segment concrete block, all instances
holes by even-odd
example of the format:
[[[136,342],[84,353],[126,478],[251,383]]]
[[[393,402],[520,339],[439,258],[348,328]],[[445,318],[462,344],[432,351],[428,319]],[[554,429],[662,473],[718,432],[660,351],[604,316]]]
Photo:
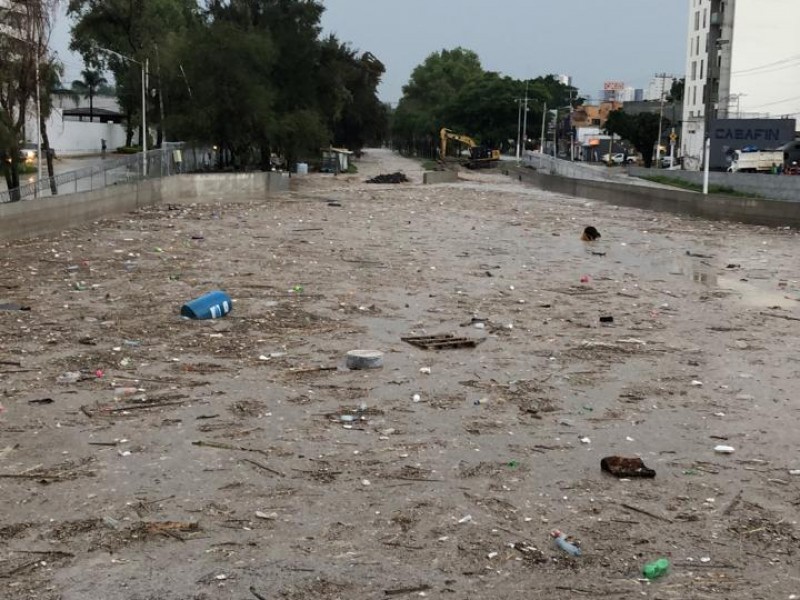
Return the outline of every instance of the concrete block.
[[[426,171],[423,175],[423,184],[432,184],[453,183],[458,181],[458,174],[454,171]]]

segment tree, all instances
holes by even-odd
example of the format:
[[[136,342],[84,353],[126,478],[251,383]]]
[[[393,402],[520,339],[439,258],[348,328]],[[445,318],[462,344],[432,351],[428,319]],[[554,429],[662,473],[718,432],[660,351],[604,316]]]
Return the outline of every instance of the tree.
[[[653,159],[653,152],[659,132],[659,115],[651,113],[643,113],[635,115],[628,115],[621,108],[610,113],[604,127],[606,133],[617,135],[631,143],[642,155],[645,168],[651,168]],[[662,131],[671,123],[666,119],[662,119]]]
[[[61,86],[60,80],[64,73],[63,64],[49,56],[41,65],[40,83],[41,87],[40,109],[40,122],[41,148],[45,155],[51,194],[57,196],[58,190],[54,172],[53,154],[51,150],[47,127],[47,121],[52,113],[53,95]]]
[[[133,129],[141,120],[141,66],[146,60],[156,58],[156,45],[171,46],[174,40],[182,38],[188,28],[197,23],[200,18],[198,3],[193,0],[69,0],[67,12],[74,21],[70,48],[80,53],[89,68],[107,68],[114,74],[117,98],[126,117],[127,129],[126,145],[132,145]],[[106,52],[102,49],[111,50],[136,62]],[[157,122],[161,130],[160,119],[148,119],[149,122]],[[141,143],[144,132],[140,131],[139,136]]]
[[[107,81],[100,70],[94,69],[85,69],[80,72],[83,79],[72,81],[72,89],[76,92],[83,95],[88,98],[90,111],[89,114],[90,118],[90,122],[93,121],[93,101],[98,91],[103,85],[107,84]]]
[[[20,199],[19,186],[20,146],[23,141],[25,123],[35,100],[42,62],[46,52],[53,6],[53,0],[22,0],[0,7],[0,76],[0,159],[12,202]]]
[[[239,167],[249,162],[248,155],[255,141],[264,139],[276,122],[274,110],[275,92],[268,83],[276,57],[271,38],[258,32],[244,29],[224,16],[219,16],[206,26],[198,27],[189,32],[171,62],[163,65],[165,72],[180,72],[189,85],[177,86],[171,96],[174,108],[167,118],[167,124],[177,137],[188,141],[211,142],[221,150],[218,155],[232,166]]]
[[[395,137],[409,150],[416,145],[416,150],[432,154],[438,143],[438,130],[445,125],[444,119],[447,106],[468,83],[480,79],[484,73],[479,57],[475,52],[458,47],[452,50],[444,50],[430,54],[424,62],[415,68],[408,83],[403,88],[403,95],[395,112],[393,125]]]
[[[393,117],[392,129],[395,141],[401,149],[432,157],[438,144],[438,131],[443,127],[468,135],[484,145],[500,149],[516,144],[520,111],[520,101],[527,95],[529,128],[541,121],[545,104],[550,108],[560,108],[571,103],[580,104],[575,89],[563,84],[553,75],[542,76],[526,81],[516,80],[498,73],[483,71],[477,54],[457,47],[455,50],[432,54],[415,69],[408,84],[403,88],[404,94]]]
[[[667,97],[667,101],[673,103],[682,102],[684,97],[685,85],[685,78],[681,78],[679,79],[674,79]]]
[[[320,40],[322,3],[316,0],[123,0],[70,0],[69,11],[76,18],[71,46],[81,52],[88,67],[108,67],[115,75],[117,96],[128,118],[128,144],[139,116],[140,68],[98,48],[106,48],[141,62],[150,59],[151,71],[148,99],[157,97],[166,114],[158,136],[168,127],[173,138],[219,146],[219,168],[269,167],[271,154],[282,154],[289,164],[301,156],[318,156],[321,147],[336,142],[358,150],[368,139],[379,137],[385,128],[386,112],[376,93],[385,66],[370,53],[356,51],[332,36]]]
[[[318,92],[320,110],[332,135],[332,140],[335,145],[349,148],[357,152],[368,142],[380,141],[385,135],[387,128],[387,113],[377,94],[377,88],[386,67],[370,52],[360,53],[332,35],[322,41],[319,73],[317,79],[319,83]]]

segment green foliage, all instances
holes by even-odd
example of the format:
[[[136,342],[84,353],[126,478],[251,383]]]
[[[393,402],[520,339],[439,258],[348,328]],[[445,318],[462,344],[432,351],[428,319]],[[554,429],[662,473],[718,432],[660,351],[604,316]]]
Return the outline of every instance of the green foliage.
[[[635,115],[626,114],[621,108],[610,113],[605,125],[605,131],[609,134],[617,135],[631,143],[642,155],[644,166],[649,169],[652,165],[653,154],[659,130],[659,115],[651,113],[643,113]],[[663,119],[661,124],[662,132],[670,123],[668,119]]]
[[[685,78],[682,78],[673,80],[671,88],[667,97],[667,102],[682,102],[684,98],[685,86]]]
[[[297,159],[315,157],[321,148],[334,144],[357,150],[367,141],[380,140],[386,131],[387,114],[376,93],[385,67],[371,54],[358,52],[332,36],[320,40],[322,3],[316,0],[155,0],[131,2],[124,0],[70,0],[69,11],[76,18],[72,46],[82,53],[87,64],[108,66],[115,75],[116,93],[129,121],[129,136],[140,120],[140,66],[98,50],[101,46],[141,62],[150,59],[150,88],[148,96],[148,121],[169,132],[169,138],[218,146],[221,168],[269,167],[269,157],[277,152],[291,164]],[[161,124],[161,106],[165,116]]]
[[[469,136],[486,146],[505,150],[516,144],[517,129],[521,111],[519,100],[528,94],[528,132],[538,131],[537,124],[541,122],[545,103],[549,108],[562,107],[569,104],[571,90],[574,104],[580,103],[580,99],[574,99],[574,89],[561,84],[552,74],[523,82],[495,72],[484,71],[477,55],[471,51],[458,48],[432,54],[415,69],[393,116],[392,130],[395,143],[403,150],[432,157],[438,145],[439,130],[444,127]]]
[[[679,178],[660,175],[648,175],[641,178],[658,183],[697,192],[701,192],[704,187],[700,184],[693,183]],[[715,184],[710,184],[708,190],[710,194],[716,194],[750,198],[762,198],[759,195],[747,192],[742,192],[737,190],[733,187]]]
[[[19,163],[17,166],[18,173],[21,175],[35,174],[38,170],[37,166],[32,164],[24,163]]]

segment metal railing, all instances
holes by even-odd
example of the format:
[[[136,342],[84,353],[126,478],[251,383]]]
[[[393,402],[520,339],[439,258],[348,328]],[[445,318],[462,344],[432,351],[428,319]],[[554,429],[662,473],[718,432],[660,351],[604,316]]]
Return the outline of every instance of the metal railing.
[[[52,196],[51,181],[55,183],[58,195],[62,195],[92,191],[119,184],[135,182],[144,179],[167,177],[173,175],[201,170],[207,167],[210,159],[209,150],[202,148],[188,147],[182,142],[165,142],[162,148],[148,151],[145,158],[147,165],[146,174],[143,173],[143,162],[141,153],[120,157],[101,159],[97,164],[81,169],[55,175],[52,179],[46,176],[14,189],[0,192],[0,204]]]

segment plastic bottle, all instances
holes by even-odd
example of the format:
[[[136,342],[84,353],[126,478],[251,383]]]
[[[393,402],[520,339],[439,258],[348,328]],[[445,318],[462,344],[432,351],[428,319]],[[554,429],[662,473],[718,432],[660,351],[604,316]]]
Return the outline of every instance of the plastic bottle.
[[[576,545],[568,541],[567,540],[567,535],[558,530],[553,530],[551,534],[557,546],[562,550],[573,556],[581,556],[581,549]]]
[[[643,568],[643,576],[649,580],[653,580],[660,577],[666,573],[670,566],[669,560],[665,558],[661,558],[647,564]]]

